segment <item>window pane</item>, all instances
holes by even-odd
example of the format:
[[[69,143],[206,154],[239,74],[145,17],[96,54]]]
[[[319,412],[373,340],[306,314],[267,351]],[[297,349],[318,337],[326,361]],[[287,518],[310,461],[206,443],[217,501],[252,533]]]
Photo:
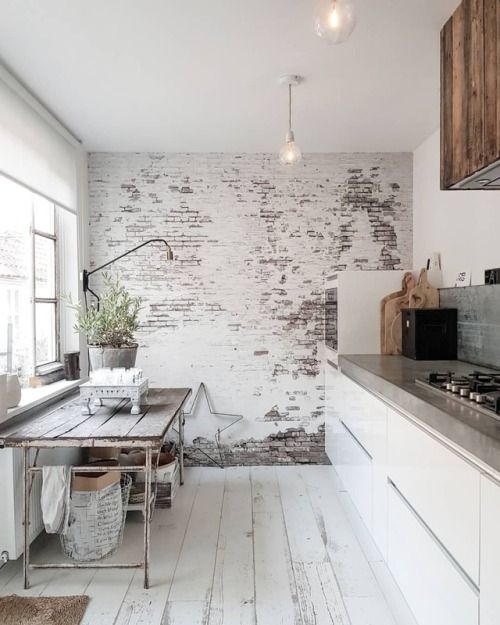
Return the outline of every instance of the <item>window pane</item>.
[[[39,365],[55,361],[56,359],[56,335],[55,330],[56,326],[55,322],[56,316],[56,305],[48,303],[35,303],[36,331],[36,365]]]
[[[55,224],[54,215],[54,204],[39,196],[34,194],[33,196],[34,200],[34,225],[35,229],[44,232],[51,234],[54,234],[54,222]]]
[[[6,370],[8,365],[14,372],[21,368],[22,377],[26,379],[32,373],[34,356],[33,351],[32,294],[32,245],[30,232],[32,213],[32,194],[19,185],[0,175],[0,347],[0,370]]]
[[[41,236],[35,235],[35,296],[41,298],[55,298],[55,242],[51,239],[46,238]]]

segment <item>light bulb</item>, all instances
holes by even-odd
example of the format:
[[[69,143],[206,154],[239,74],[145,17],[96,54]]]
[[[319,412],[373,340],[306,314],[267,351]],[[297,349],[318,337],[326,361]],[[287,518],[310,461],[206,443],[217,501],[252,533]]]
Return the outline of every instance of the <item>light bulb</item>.
[[[331,11],[328,18],[329,27],[333,30],[334,30],[338,29],[339,25],[339,18],[337,10],[335,6],[334,6]]]
[[[356,19],[352,0],[321,0],[319,9],[315,23],[316,34],[322,38],[330,44],[338,44],[346,41],[353,31],[356,24]]]
[[[302,156],[301,151],[299,147],[296,143],[294,139],[293,132],[289,131],[286,137],[286,142],[281,149],[279,155],[279,159],[281,164],[285,166],[291,166],[296,164],[300,161]]]

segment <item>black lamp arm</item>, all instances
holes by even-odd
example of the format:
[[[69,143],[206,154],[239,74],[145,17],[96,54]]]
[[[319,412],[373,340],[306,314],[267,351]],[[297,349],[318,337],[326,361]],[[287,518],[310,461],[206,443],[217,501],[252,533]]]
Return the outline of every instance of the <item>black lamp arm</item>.
[[[91,271],[83,270],[82,280],[83,278],[83,289],[84,293],[88,291],[99,300],[98,296],[89,288],[89,279],[91,275],[103,269],[124,257],[151,243],[163,243],[166,247],[168,260],[173,260],[173,252],[166,240],[157,238],[146,241],[102,265],[96,268]]]

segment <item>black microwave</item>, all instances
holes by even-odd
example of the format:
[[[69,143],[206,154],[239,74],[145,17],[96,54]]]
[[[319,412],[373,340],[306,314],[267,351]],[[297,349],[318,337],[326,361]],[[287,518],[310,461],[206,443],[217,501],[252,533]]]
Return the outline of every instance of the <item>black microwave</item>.
[[[402,352],[404,356],[417,360],[457,360],[457,309],[402,309]]]

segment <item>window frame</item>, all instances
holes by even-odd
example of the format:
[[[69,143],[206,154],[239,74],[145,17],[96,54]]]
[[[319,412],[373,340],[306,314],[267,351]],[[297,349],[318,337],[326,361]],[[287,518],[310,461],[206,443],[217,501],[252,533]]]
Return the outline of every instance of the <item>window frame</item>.
[[[33,366],[34,376],[41,375],[61,366],[61,342],[60,319],[60,281],[58,233],[58,211],[61,208],[54,202],[49,200],[53,213],[54,234],[40,230],[35,227],[35,200],[33,197],[31,213],[31,228],[32,266],[32,304]],[[37,237],[52,241],[54,246],[54,255],[53,253],[54,264],[53,268],[54,274],[54,297],[37,297],[36,290],[36,243]],[[39,363],[37,352],[37,335],[36,331],[37,309],[37,304],[52,304],[54,307],[54,360]],[[31,192],[35,195],[40,195],[35,192]]]

